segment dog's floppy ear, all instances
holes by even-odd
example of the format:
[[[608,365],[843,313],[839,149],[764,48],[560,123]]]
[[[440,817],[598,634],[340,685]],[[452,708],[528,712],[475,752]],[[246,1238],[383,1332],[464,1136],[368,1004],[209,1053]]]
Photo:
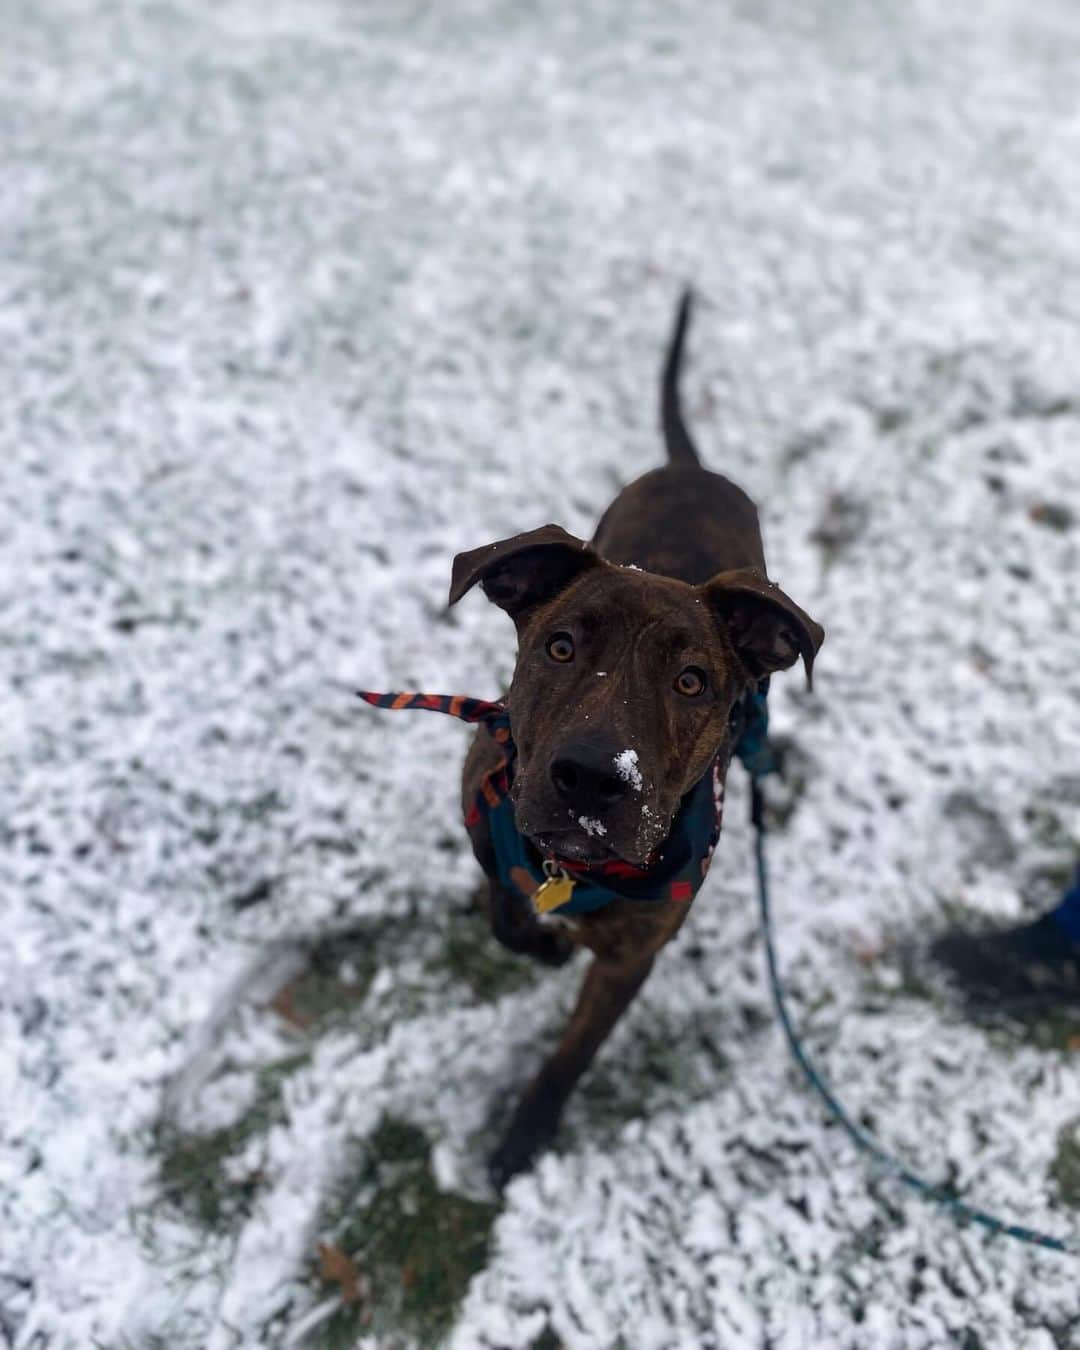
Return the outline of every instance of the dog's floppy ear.
[[[557,525],[548,525],[457,555],[453,564],[449,603],[454,604],[478,581],[488,598],[515,618],[537,605],[553,597],[583,571],[602,564],[602,560],[589,544],[571,535]]]
[[[710,604],[724,623],[730,639],[743,663],[753,678],[760,679],[778,670],[789,668],[801,654],[805,667],[808,687],[812,687],[812,671],[814,659],[824,640],[824,630],[774,583],[756,568],[745,568],[718,573],[702,587]]]

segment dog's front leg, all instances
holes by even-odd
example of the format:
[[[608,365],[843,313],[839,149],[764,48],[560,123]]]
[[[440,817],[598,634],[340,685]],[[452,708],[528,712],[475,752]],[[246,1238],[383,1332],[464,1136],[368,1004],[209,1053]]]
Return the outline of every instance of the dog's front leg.
[[[490,918],[493,935],[505,947],[513,952],[528,955],[544,964],[555,967],[563,965],[573,953],[574,945],[566,935],[553,928],[542,925],[537,918],[530,900],[494,879],[490,879]]]
[[[553,1138],[564,1103],[617,1021],[640,988],[652,967],[653,958],[651,954],[633,963],[613,963],[595,959],[589,969],[567,1029],[552,1057],[544,1064],[519,1104],[504,1138],[489,1162],[489,1175],[499,1190],[517,1173],[528,1168],[536,1156]]]

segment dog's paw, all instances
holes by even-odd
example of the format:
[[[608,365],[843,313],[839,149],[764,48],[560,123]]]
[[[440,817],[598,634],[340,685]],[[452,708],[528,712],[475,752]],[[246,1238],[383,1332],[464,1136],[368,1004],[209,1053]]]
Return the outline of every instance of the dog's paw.
[[[523,1103],[501,1143],[489,1159],[488,1174],[492,1184],[497,1191],[502,1191],[513,1177],[530,1169],[538,1155],[545,1150],[554,1137],[558,1121],[558,1113],[539,1105],[528,1108]]]
[[[543,927],[538,930],[533,953],[538,961],[550,967],[560,967],[565,964],[575,952],[575,944],[566,934],[553,928]]]

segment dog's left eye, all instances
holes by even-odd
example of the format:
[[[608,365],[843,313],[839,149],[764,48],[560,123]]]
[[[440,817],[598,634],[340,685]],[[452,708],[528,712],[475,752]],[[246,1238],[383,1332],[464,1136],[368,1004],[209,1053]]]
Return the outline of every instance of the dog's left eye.
[[[546,649],[549,656],[555,661],[561,663],[566,663],[573,660],[575,650],[573,640],[569,634],[564,632],[560,632],[553,635],[547,642]]]
[[[674,683],[675,689],[681,694],[687,697],[696,697],[705,691],[707,679],[704,671],[697,667],[689,666],[679,673]]]

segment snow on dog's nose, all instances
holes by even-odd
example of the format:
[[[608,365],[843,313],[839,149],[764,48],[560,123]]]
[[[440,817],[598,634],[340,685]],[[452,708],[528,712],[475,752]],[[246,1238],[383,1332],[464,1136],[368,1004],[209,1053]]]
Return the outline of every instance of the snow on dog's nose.
[[[629,787],[629,780],[618,772],[616,761],[617,748],[588,741],[574,741],[561,745],[552,759],[549,773],[552,784],[559,797],[576,817],[595,818],[601,816],[624,797]]]

